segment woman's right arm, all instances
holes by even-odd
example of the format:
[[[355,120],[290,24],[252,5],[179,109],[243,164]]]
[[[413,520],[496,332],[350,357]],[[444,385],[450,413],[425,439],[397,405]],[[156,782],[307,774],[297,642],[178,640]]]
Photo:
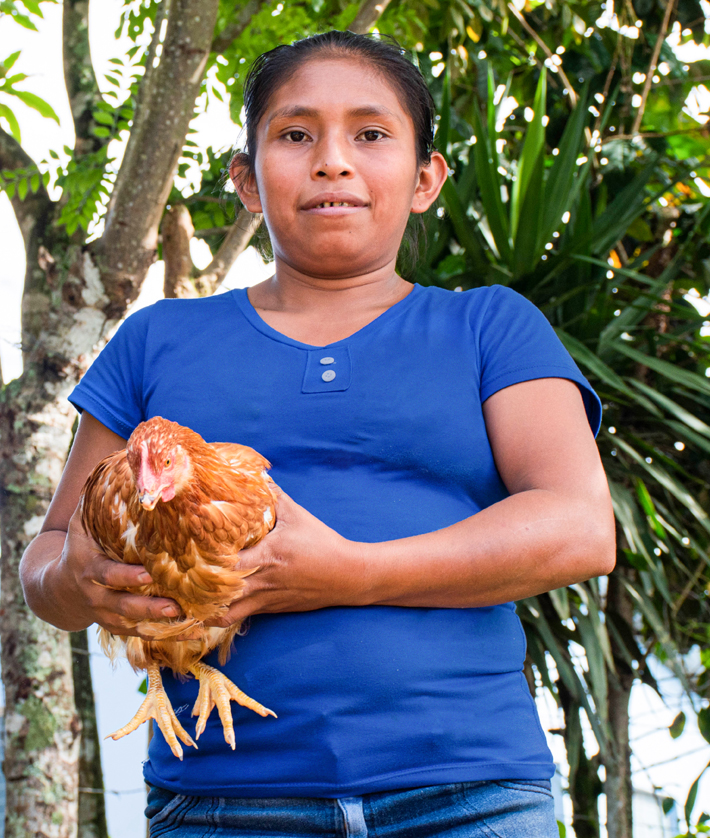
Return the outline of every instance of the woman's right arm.
[[[83,529],[77,507],[84,483],[95,466],[106,456],[125,447],[126,440],[114,433],[90,414],[83,412],[76,436],[57,490],[51,502],[40,532],[27,547],[20,565],[20,576],[27,604],[36,615],[59,628],[69,631],[81,630],[96,622],[113,633],[124,635],[140,635],[139,630],[127,626],[131,623],[177,616],[180,610],[174,601],[166,598],[140,596],[115,589],[139,586],[150,582],[151,578],[141,565],[125,565],[111,560],[101,551],[99,546]]]

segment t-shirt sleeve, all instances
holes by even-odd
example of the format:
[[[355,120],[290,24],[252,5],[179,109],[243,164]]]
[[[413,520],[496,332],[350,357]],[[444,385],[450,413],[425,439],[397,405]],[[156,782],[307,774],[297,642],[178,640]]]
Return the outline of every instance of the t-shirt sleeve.
[[[143,397],[142,387],[146,340],[151,307],[147,307],[132,314],[124,321],[70,394],[68,399],[80,413],[85,410],[115,433],[127,439],[138,424],[144,420]]]
[[[596,437],[601,423],[601,401],[555,333],[553,328],[540,310],[518,292],[504,286],[494,286],[480,326],[481,383],[480,396],[482,402],[501,389],[524,381],[549,377],[565,378],[574,381],[581,391],[590,427]]]

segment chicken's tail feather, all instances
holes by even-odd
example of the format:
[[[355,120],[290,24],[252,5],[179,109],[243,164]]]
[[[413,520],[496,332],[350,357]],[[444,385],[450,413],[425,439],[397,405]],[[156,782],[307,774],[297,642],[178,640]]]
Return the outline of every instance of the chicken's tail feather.
[[[236,635],[239,634],[242,627],[242,623],[237,623],[230,627],[228,631],[220,642],[218,652],[218,659],[221,666],[225,665],[230,656],[232,643]]]
[[[195,618],[189,618],[176,622],[172,622],[167,624],[163,622],[141,622],[140,625],[141,636],[150,640],[164,640],[172,638],[185,633],[196,627],[203,628],[203,622]]]

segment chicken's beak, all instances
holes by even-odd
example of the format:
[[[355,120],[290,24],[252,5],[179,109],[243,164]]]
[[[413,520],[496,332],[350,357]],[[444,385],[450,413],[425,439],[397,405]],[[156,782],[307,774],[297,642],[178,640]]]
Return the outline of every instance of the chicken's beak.
[[[139,495],[139,500],[144,509],[150,511],[154,509],[161,497],[161,492],[159,491],[154,494],[152,494],[146,491]]]

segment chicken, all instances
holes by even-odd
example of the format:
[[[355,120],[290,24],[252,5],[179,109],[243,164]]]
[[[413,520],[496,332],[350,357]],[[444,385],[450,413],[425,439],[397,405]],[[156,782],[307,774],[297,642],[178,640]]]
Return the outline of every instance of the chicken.
[[[133,731],[148,718],[155,719],[175,755],[182,760],[183,752],[178,739],[187,745],[198,747],[177,719],[161,682],[160,667],[169,667],[182,679],[191,675],[199,680],[199,694],[192,712],[197,715],[196,738],[202,733],[211,710],[217,705],[227,743],[236,748],[230,699],[264,716],[277,715],[249,697],[219,671],[200,662],[207,653],[218,647],[220,664],[225,664],[239,624],[226,628],[206,627],[203,622],[221,617],[244,586],[243,580],[251,571],[240,570],[237,555],[241,549],[255,544],[275,526],[275,486],[267,474],[268,461],[251,448],[231,443],[206,443],[196,432],[161,417],[155,417],[135,428],[124,449],[108,456],[97,465],[85,483],[80,500],[82,524],[111,560],[144,566],[154,581],[131,592],[173,598],[185,615],[173,620],[136,622],[143,637],[117,636],[100,627],[99,638],[103,649],[113,661],[122,651],[134,669],[148,672],[149,688],[144,702],[131,722],[111,735],[115,740]],[[188,631],[194,639],[179,641],[171,639]]]

